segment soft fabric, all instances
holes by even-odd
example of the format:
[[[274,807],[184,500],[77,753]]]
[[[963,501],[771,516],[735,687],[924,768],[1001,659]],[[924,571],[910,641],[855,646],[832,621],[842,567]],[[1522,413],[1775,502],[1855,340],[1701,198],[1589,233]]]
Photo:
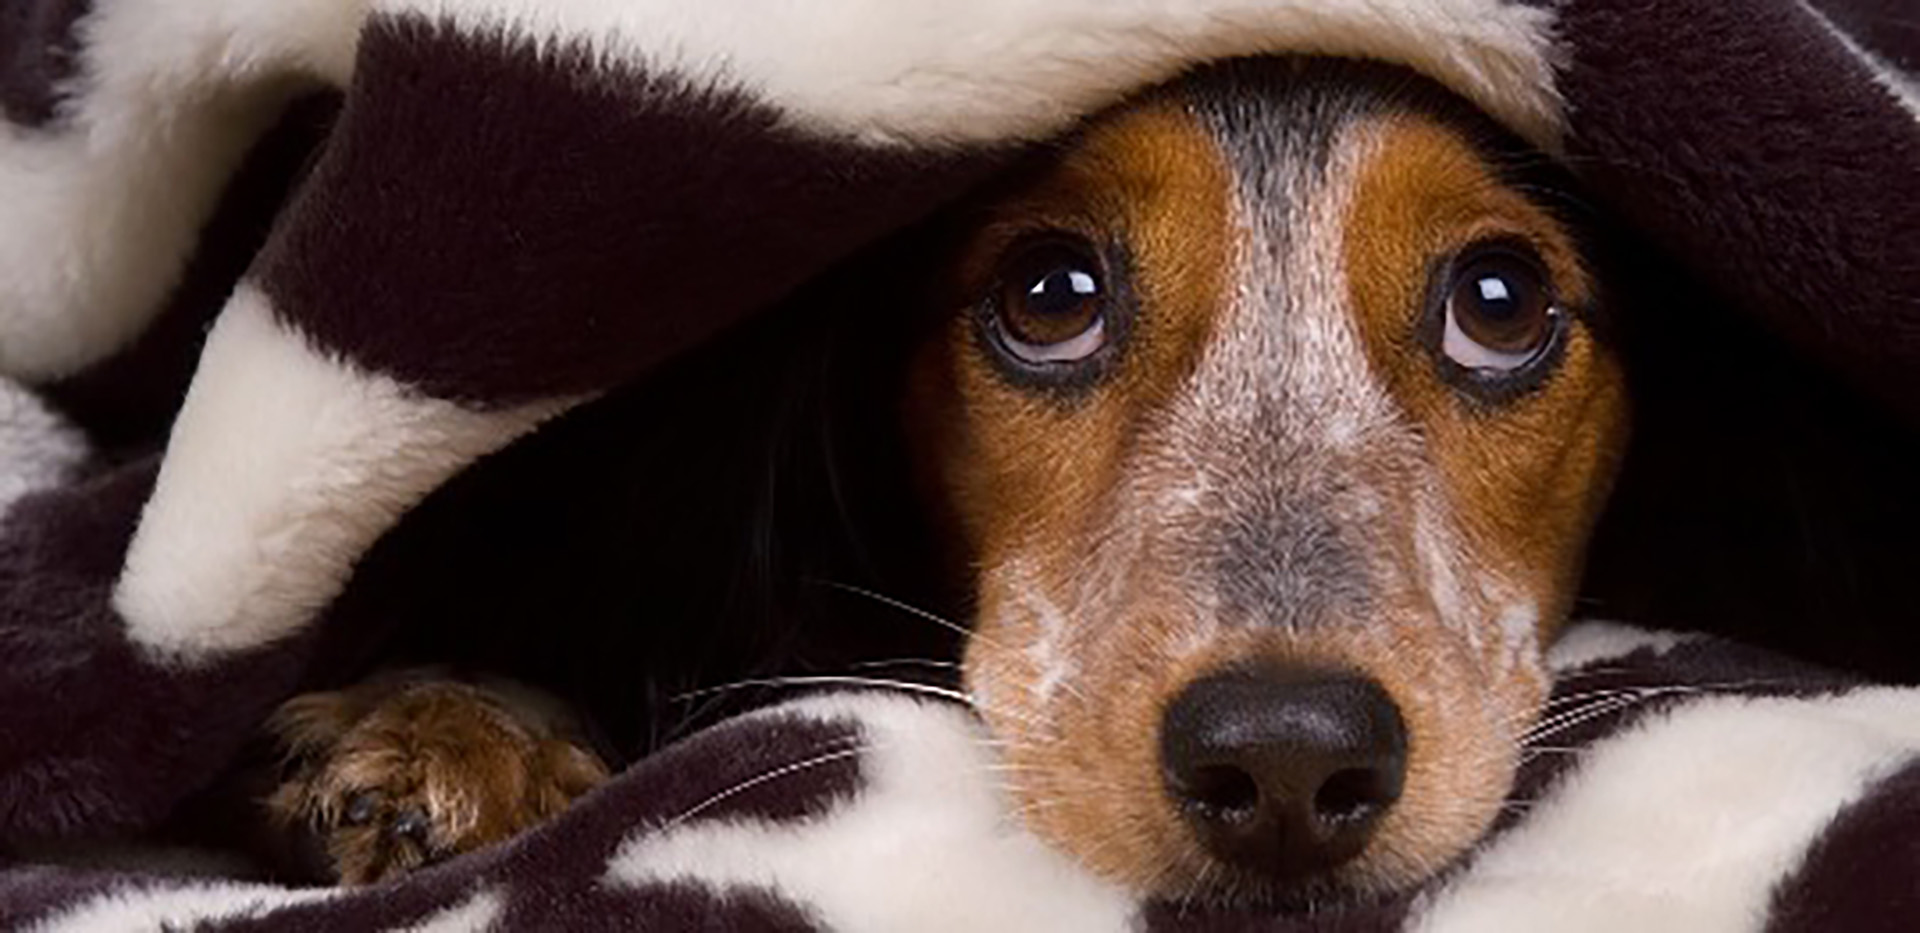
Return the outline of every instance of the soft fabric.
[[[837,260],[925,215],[1079,117],[1198,61],[1263,51],[1371,56],[1429,74],[1575,169],[1595,197],[1735,306],[1909,416],[1920,416],[1920,95],[1911,76],[1919,42],[1897,12],[1862,0],[822,0],[806,4],[689,4],[677,0],[0,0],[0,850],[138,832],[218,773],[266,714],[359,635],[327,629],[325,615],[370,550],[418,503],[474,463],[779,300]],[[965,754],[941,750],[971,728],[955,711],[836,699],[724,728],[648,761],[576,817],[496,854],[391,888],[347,896],[158,883],[21,865],[5,875],[7,916],[108,923],[77,911],[308,903],[317,927],[326,911],[381,911],[377,923],[485,926],[491,917],[567,927],[655,910],[662,927],[703,922],[721,900],[743,912],[731,927],[904,929],[886,910],[1008,910],[1044,929],[1118,924],[1135,909],[1009,833],[981,788],[942,831],[977,882],[943,875],[940,894],[829,892],[867,869],[772,884],[783,852],[812,849],[796,826],[766,844],[673,834],[701,822],[680,815],[750,775],[924,717],[924,761],[849,757],[781,806],[826,808],[835,781],[868,781],[869,793],[938,796],[920,778],[966,783]],[[1859,748],[1770,752],[1830,763],[1816,776],[1776,763],[1722,772],[1591,755],[1570,788],[1752,826],[1761,863],[1690,859],[1682,844],[1721,844],[1682,823],[1536,805],[1473,869],[1419,900],[1418,922],[1538,929],[1539,910],[1610,921],[1634,904],[1651,918],[1693,917],[1675,930],[1826,923],[1836,884],[1896,906],[1904,888],[1875,874],[1913,851],[1878,833],[1914,816],[1898,770],[1910,744],[1884,710],[1906,694],[1867,689],[1814,701],[1703,701],[1648,757],[1683,753],[1732,764],[1758,756],[1721,712],[1783,723],[1858,723]],[[185,295],[224,295],[185,397],[89,376],[152,335],[148,328]],[[345,98],[313,162],[261,178],[241,162],[257,137],[305,93],[335,89]],[[165,446],[123,445],[107,423],[64,424],[36,396],[81,385],[83,398],[170,425]],[[1646,667],[1647,684],[1721,682],[1701,675],[1723,662]],[[229,215],[220,194],[254,185],[286,201]],[[213,239],[244,245],[244,269],[204,258]],[[1325,918],[1322,925],[1398,923],[1399,910]],[[695,864],[706,881],[648,886]],[[832,860],[788,856],[787,867],[823,872]],[[1590,861],[1547,862],[1525,842]],[[1154,924],[1187,922],[1180,910],[1154,912]]]
[[[373,889],[287,889],[196,875],[94,867],[20,867],[0,875],[0,913],[34,931],[155,930],[510,930],[1055,931],[1615,931],[1887,931],[1912,929],[1920,902],[1920,690],[1876,687],[1724,642],[1589,622],[1562,640],[1555,657],[1561,678],[1501,825],[1464,863],[1419,892],[1369,907],[1290,917],[1177,903],[1142,904],[1080,870],[1011,821],[980,724],[959,706],[873,692],[796,700],[710,729],[632,768],[558,819],[508,844]]]

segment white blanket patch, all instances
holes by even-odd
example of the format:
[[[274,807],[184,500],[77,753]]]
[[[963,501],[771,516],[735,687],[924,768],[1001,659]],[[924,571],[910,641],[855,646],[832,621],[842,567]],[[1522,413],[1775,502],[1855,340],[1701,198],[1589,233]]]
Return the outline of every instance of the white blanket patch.
[[[1135,906],[1126,894],[1079,870],[1070,860],[1022,830],[1009,811],[994,771],[992,749],[979,722],[956,706],[881,696],[805,700],[779,709],[828,720],[848,716],[860,722],[867,741],[862,761],[866,787],[826,816],[798,823],[706,822],[637,834],[611,859],[608,884],[693,881],[723,892],[736,887],[770,890],[809,908],[833,930],[851,933],[1009,931],[1124,931]]]
[[[26,494],[56,486],[67,480],[88,456],[88,445],[83,437],[30,391],[4,378],[0,378],[0,524],[12,505]]]

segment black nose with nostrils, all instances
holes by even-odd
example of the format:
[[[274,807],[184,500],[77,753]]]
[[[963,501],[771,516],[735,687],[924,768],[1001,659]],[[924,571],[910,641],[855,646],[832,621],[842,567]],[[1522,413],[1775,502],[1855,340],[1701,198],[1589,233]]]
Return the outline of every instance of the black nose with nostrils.
[[[1168,707],[1162,724],[1161,751],[1168,792],[1207,849],[1226,863],[1278,880],[1295,879],[1337,866],[1362,851],[1379,819],[1399,799],[1404,779],[1407,742],[1403,722],[1391,698],[1374,681],[1351,673],[1274,667],[1229,668],[1189,684]]]

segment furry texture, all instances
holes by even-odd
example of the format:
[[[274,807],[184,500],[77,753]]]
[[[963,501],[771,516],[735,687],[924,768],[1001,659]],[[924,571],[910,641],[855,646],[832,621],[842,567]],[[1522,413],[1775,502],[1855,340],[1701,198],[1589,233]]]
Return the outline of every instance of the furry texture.
[[[782,111],[786,120],[813,131],[889,146],[947,146],[1046,137],[1133,87],[1171,77],[1190,63],[1276,49],[1404,62],[1447,83],[1538,144],[1551,145],[1561,130],[1549,11],[1503,0],[1442,0],[1391,10],[1366,0],[1311,3],[1215,0],[1187,4],[1076,2],[1037,8],[1015,0],[947,0],[903,6],[878,0],[838,3],[829,8],[776,3],[742,11],[695,11],[669,0],[635,3],[604,0],[392,0],[380,9],[418,11],[456,23],[470,33],[506,32],[564,41],[583,37],[601,58],[688,76],[695,85],[739,86]]]
[[[147,324],[174,286],[217,197],[246,150],[298,90],[318,83],[346,81],[364,3],[320,0],[264,5],[226,0],[200,0],[187,4],[121,4],[81,15],[74,4],[15,2],[5,6],[10,18],[25,20],[23,51],[66,48],[60,69],[36,69],[41,81],[16,93],[38,102],[25,109],[48,120],[0,127],[0,200],[10,206],[0,232],[0,374],[35,381],[70,374],[128,343]]]
[[[1128,929],[1277,931],[1618,929],[1624,917],[1653,930],[1900,929],[1910,925],[1911,879],[1920,862],[1910,837],[1920,691],[1868,687],[1719,641],[1602,626],[1572,632],[1583,648],[1566,656],[1555,704],[1579,725],[1540,737],[1538,754],[1564,762],[1559,775],[1513,799],[1514,818],[1436,890],[1359,910],[1289,917],[1184,904],[1138,904],[1087,875],[1008,821],[990,747],[976,719],[956,707],[881,693],[800,699],[706,732],[625,773],[557,820],[500,849],[455,860],[400,884],[348,891],[289,891],[271,886],[56,868],[0,873],[0,902],[26,930],[141,929],[193,924],[207,930],[359,930],[670,929],[1119,931]],[[1838,872],[1853,892],[1889,891],[1890,897],[1850,904],[1831,887]],[[1737,670],[1741,685],[1715,679]]]
[[[1568,154],[1601,189],[1630,188],[1645,196],[1623,200],[1617,208],[1636,229],[1671,251],[1745,311],[1757,315],[1914,417],[1920,408],[1907,353],[1920,329],[1920,267],[1909,244],[1920,241],[1920,212],[1903,207],[1920,203],[1920,121],[1878,81],[1874,70],[1834,35],[1830,23],[1799,3],[1739,0],[1726,3],[1675,3],[1643,8],[1604,3],[1576,3],[1563,7],[1561,28],[1590,39],[1577,44],[1560,85],[1580,105],[1581,121]],[[1690,94],[1672,93],[1671,74],[1693,75]],[[1660,58],[1673,72],[1640,67],[1648,58]],[[1691,36],[1726,36],[1723,43],[1696,43]],[[1736,199],[1714,193],[1732,188],[1743,193]],[[1735,101],[1765,102],[1750,108],[1733,106]],[[1813,165],[1833,167],[1831,172],[1806,172]],[[1737,147],[1723,144],[1728,137],[1748,141]]]
[[[275,705],[305,684],[349,676],[387,633],[450,602],[414,580],[462,576],[459,563],[433,565],[419,522],[457,511],[469,473],[532,497],[482,460],[579,443],[559,413],[637,378],[772,304],[857,250],[915,223],[1040,140],[1132,90],[1211,56],[1269,50],[1382,56],[1435,76],[1535,142],[1559,144],[1593,196],[1745,318],[1764,322],[1895,409],[1919,413],[1920,259],[1920,128],[1903,93],[1916,53],[1873,4],[1792,0],[1304,2],[885,4],[772,5],[744,21],[733,8],[588,0],[348,3],[0,1],[0,375],[35,384],[111,357],[183,294],[189,268],[228,269],[182,320],[224,311],[171,439],[83,418],[78,428],[116,441],[94,461],[35,403],[8,389],[0,485],[18,491],[0,534],[0,846],[151,829],[225,766]],[[959,716],[893,705],[861,712],[794,709],[705,732],[633,769],[568,817],[516,843],[374,893],[335,897],[147,876],[20,866],[0,875],[0,913],[51,928],[203,918],[230,929],[689,926],[722,908],[736,927],[925,926],[907,916],[943,902],[863,900],[797,852],[841,846],[888,794],[919,795],[917,764],[866,751],[796,767],[923,716],[926,762],[950,761],[970,739]],[[1905,693],[1850,693],[1853,683],[1709,641],[1668,641],[1564,680],[1562,699],[1592,715],[1567,718],[1554,744],[1595,749],[1590,761],[1545,751],[1527,765],[1515,794],[1529,817],[1431,900],[1318,918],[1207,917],[1178,904],[1143,909],[1148,928],[1391,928],[1501,915],[1522,926],[1587,894],[1630,908],[1677,894],[1663,879],[1591,876],[1610,849],[1589,825],[1658,837],[1664,827],[1608,819],[1629,785],[1660,780],[1739,821],[1788,813],[1761,841],[1698,836],[1704,859],[1766,851],[1752,875],[1732,872],[1686,890],[1689,915],[1740,928],[1846,914],[1841,889],[1894,890],[1881,872],[1914,871],[1879,829],[1909,825]],[[199,235],[244,151],[297,89],[344,84],[345,102],[299,192],[284,202],[257,257],[198,265]],[[1847,748],[1819,774],[1813,795],[1756,781],[1745,799],[1650,772],[1644,763],[1726,716],[1760,729],[1805,716]],[[1015,853],[1045,861],[977,788],[955,791],[951,849],[974,910],[1032,897],[1034,916],[1097,930],[1135,909],[1082,882],[1003,894]],[[521,576],[551,556],[534,540],[468,588],[509,605],[518,584],[579,578]],[[1564,877],[1502,880],[1501,872],[1560,826],[1573,839]],[[1692,699],[1686,689],[1746,678],[1777,699],[1649,716]],[[1576,693],[1598,682],[1640,702],[1588,708]],[[632,884],[603,885],[617,852]],[[451,552],[487,544],[441,532]],[[1591,636],[1585,657],[1604,657],[1610,638]]]
[[[608,779],[605,765],[586,745],[581,727],[561,703],[531,687],[495,678],[463,682],[440,669],[389,671],[340,691],[302,694],[278,709],[268,727],[283,757],[263,783],[278,781],[265,801],[270,831],[296,849],[307,843],[324,854],[324,865],[312,866],[315,882],[370,884],[394,878],[430,863],[501,842],[562,811],[572,800]]]
[[[1478,856],[1472,874],[1441,890],[1422,914],[1433,930],[1617,930],[1623,926],[1652,931],[1731,930],[1768,912],[1772,892],[1804,858],[1808,838],[1818,838],[1840,812],[1913,757],[1920,718],[1914,691],[1865,689],[1820,701],[1711,696],[1650,718],[1587,749],[1577,772],[1563,777],[1553,792],[1532,804],[1525,822]],[[1727,821],[1727,812],[1766,813],[1765,819]]]
[[[277,641],[333,599],[353,562],[407,507],[475,458],[500,448],[564,406],[564,401],[491,411],[470,411],[320,355],[299,336],[276,322],[270,305],[256,288],[242,284],[208,339],[196,379],[175,423],[171,445],[115,593],[114,605],[134,642],[184,663]],[[236,456],[227,439],[245,437],[248,449]]]
[[[4,451],[4,464],[0,466],[0,521],[14,502],[29,493],[56,486],[67,480],[89,456],[88,444],[79,433],[39,398],[24,388],[0,378],[0,451]]]

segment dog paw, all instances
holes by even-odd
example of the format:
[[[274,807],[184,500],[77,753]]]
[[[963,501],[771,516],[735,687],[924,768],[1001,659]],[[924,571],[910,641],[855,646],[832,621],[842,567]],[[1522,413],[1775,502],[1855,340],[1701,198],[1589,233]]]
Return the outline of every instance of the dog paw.
[[[580,740],[572,718],[557,700],[506,682],[473,683],[415,673],[384,676],[340,691],[297,696],[276,713],[269,726],[288,756],[287,777],[266,800],[272,821],[289,831],[312,833],[340,884],[373,884],[509,838],[563,810],[572,800],[607,779],[607,768]]]

